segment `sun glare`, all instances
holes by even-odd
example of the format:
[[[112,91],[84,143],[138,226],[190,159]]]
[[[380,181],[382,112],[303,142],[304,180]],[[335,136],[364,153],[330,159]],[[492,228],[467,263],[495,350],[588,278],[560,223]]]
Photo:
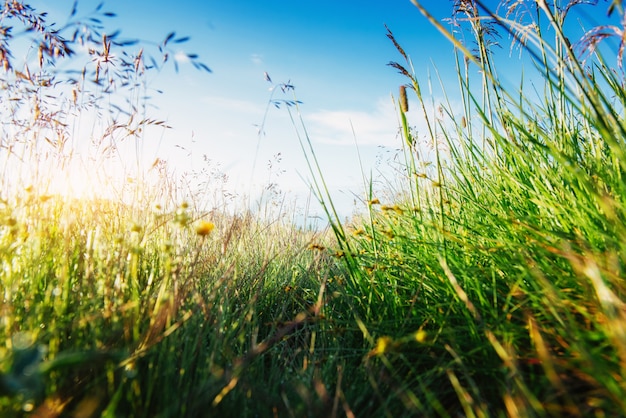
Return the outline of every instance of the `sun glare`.
[[[107,171],[96,168],[91,168],[79,161],[75,161],[62,168],[50,168],[51,175],[48,180],[42,182],[41,187],[45,189],[47,194],[56,195],[71,199],[113,199],[119,196],[121,186],[124,180],[124,175],[115,170]]]

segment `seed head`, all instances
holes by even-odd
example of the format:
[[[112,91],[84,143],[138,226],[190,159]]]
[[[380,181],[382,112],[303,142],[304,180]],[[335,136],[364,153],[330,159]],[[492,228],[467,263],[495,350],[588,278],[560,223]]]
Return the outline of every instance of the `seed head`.
[[[402,85],[399,90],[400,96],[400,107],[403,113],[407,113],[409,110],[409,106],[406,91],[406,86]]]

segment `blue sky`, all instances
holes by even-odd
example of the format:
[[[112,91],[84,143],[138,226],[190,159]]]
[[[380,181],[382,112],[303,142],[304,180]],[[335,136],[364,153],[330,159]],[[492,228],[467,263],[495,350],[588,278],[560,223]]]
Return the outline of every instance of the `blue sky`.
[[[363,182],[358,155],[368,176],[372,173],[375,178],[392,177],[394,172],[387,167],[401,145],[396,114],[391,97],[406,80],[386,63],[402,59],[386,36],[386,24],[411,57],[422,82],[427,83],[430,74],[436,86],[435,67],[453,98],[457,91],[451,46],[427,22],[409,0],[267,0],[180,0],[176,2],[161,0],[106,1],[104,9],[118,14],[106,24],[112,30],[120,28],[124,37],[159,42],[170,30],[192,39],[179,47],[183,50],[199,54],[201,61],[212,69],[212,74],[201,72],[182,62],[178,75],[170,69],[150,76],[151,86],[165,91],[153,98],[155,117],[164,119],[175,128],[155,138],[146,138],[142,151],[146,160],[165,159],[178,175],[203,168],[204,155],[230,178],[224,188],[240,195],[258,196],[260,190],[270,182],[276,182],[281,190],[304,201],[309,175],[294,129],[285,109],[270,109],[265,122],[263,135],[258,136],[258,127],[263,121],[272,86],[263,78],[266,71],[275,83],[288,81],[294,85],[297,98],[303,102],[300,109],[328,182],[343,215],[349,215],[355,197],[364,197]],[[73,0],[42,1],[29,2],[38,9],[50,11],[49,20],[63,22],[72,6]],[[424,2],[439,20],[451,15],[452,1],[433,0]],[[519,68],[519,62],[507,53],[499,74]],[[89,13],[100,2],[83,0],[79,3],[78,16]],[[432,93],[437,101],[442,97],[439,87]],[[268,170],[268,162],[274,160],[273,169]],[[420,125],[416,115],[413,124]],[[280,153],[279,162],[274,157]]]

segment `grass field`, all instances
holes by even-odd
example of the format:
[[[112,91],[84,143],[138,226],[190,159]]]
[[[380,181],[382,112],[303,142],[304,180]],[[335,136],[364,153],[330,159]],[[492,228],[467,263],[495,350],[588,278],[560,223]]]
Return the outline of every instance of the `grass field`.
[[[130,194],[131,200],[75,199],[25,185],[8,187],[0,208],[0,284],[2,291],[0,338],[0,410],[3,416],[72,417],[186,417],[209,416],[256,417],[386,417],[419,416],[468,417],[619,416],[626,415],[626,286],[622,276],[626,257],[626,145],[625,96],[621,49],[613,57],[594,54],[585,61],[574,51],[596,47],[603,35],[593,30],[572,47],[563,30],[569,8],[551,7],[539,0],[532,21],[516,21],[489,14],[470,1],[456,1],[457,15],[476,43],[473,51],[436,22],[417,1],[413,4],[455,44],[459,88],[462,112],[446,102],[434,106],[421,81],[412,70],[411,60],[391,31],[387,34],[398,50],[398,60],[391,65],[407,77],[397,97],[404,163],[397,180],[404,188],[391,200],[370,187],[362,213],[348,222],[338,222],[312,143],[301,120],[296,97],[288,108],[314,178],[312,187],[330,217],[330,227],[322,232],[294,225],[288,213],[255,214],[247,210],[205,212],[166,182]],[[541,84],[540,100],[525,93],[523,79],[515,92],[501,86],[490,50],[494,30],[512,33],[535,63]],[[408,96],[427,122],[432,158],[423,159],[422,136],[411,128]],[[7,60],[3,82],[22,95],[25,74],[16,77]],[[62,53],[51,46],[47,59],[62,59]],[[613,13],[623,13],[621,1],[609,4]],[[27,115],[35,121],[46,116],[42,110]],[[37,149],[26,148],[24,155],[38,156]],[[11,181],[5,168],[3,185]],[[105,39],[100,53],[109,53]]]

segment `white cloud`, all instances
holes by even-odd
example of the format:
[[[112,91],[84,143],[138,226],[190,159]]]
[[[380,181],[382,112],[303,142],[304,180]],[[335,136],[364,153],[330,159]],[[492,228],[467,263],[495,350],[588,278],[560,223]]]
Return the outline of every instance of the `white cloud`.
[[[333,110],[321,110],[303,115],[313,142],[331,145],[352,146],[356,145],[361,146],[372,146],[396,149],[402,146],[402,141],[400,130],[399,114],[391,98],[379,98],[372,110],[357,110],[353,109]],[[418,103],[414,102],[413,107],[407,114],[407,120],[412,129],[417,134],[416,139],[422,152],[428,152],[427,144],[431,143],[428,124]],[[433,102],[425,104],[427,114],[436,137],[441,139],[442,128],[440,124],[447,125],[453,122],[446,112],[440,112],[443,101],[436,98]],[[460,101],[451,101],[449,110],[459,122],[462,114],[462,105]],[[453,134],[453,129],[448,132]]]
[[[370,111],[348,109],[344,110],[322,110],[304,115],[309,130],[313,141],[339,145],[354,145],[355,141],[360,145],[397,146],[398,119],[391,98],[382,98],[377,101],[374,109]]]
[[[191,61],[190,60],[187,54],[183,51],[179,51],[174,55],[174,59],[179,63],[188,63]]]

